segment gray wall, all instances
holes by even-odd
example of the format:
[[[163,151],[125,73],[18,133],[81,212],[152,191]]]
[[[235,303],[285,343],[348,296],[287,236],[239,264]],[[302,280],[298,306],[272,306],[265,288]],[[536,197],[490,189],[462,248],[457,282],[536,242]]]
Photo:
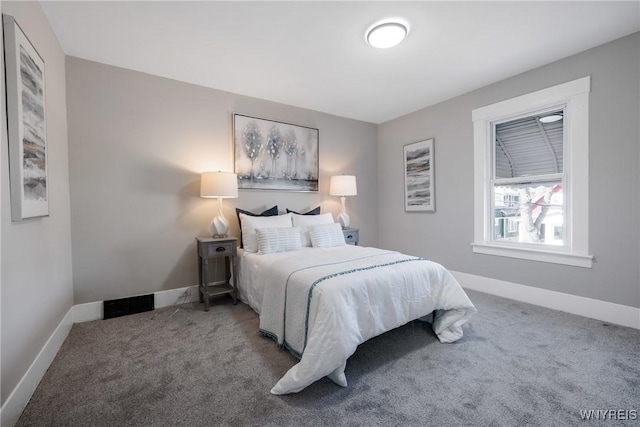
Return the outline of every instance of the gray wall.
[[[50,217],[28,220],[21,222],[11,222],[10,207],[7,132],[4,77],[2,79],[2,97],[1,192],[1,265],[1,400],[3,405],[52,333],[72,306],[72,274],[66,105],[65,80],[65,56],[38,3],[34,2],[10,2],[2,1],[2,13],[13,16],[45,62],[45,79],[47,124],[49,205]]]
[[[638,266],[640,255],[640,173],[639,164],[640,128],[640,32],[632,35],[385,123],[379,125],[378,134],[379,245],[426,257],[442,263],[452,270],[640,308],[640,276]],[[590,251],[595,257],[593,268],[589,269],[471,253],[470,244],[473,240],[473,133],[471,115],[473,109],[575,79],[588,75],[592,76],[592,90],[590,98],[590,162],[589,225]],[[403,209],[403,178],[402,145],[431,137],[435,137],[436,213],[406,213]]]
[[[67,57],[67,96],[69,136],[74,288],[75,303],[96,301],[198,284],[194,237],[207,235],[207,226],[217,210],[217,201],[199,198],[199,173],[208,170],[233,171],[232,130],[233,112],[317,128],[320,132],[320,191],[316,193],[297,193],[241,190],[239,198],[224,200],[225,211],[232,224],[231,234],[239,236],[235,207],[251,210],[260,210],[277,204],[280,209],[306,210],[321,205],[323,212],[340,213],[340,198],[328,196],[329,176],[342,173],[355,174],[358,180],[358,196],[349,198],[347,202],[353,225],[361,229],[362,245],[377,244],[377,170],[376,125],[241,96],[75,58]]]
[[[428,257],[454,270],[633,306],[640,307],[640,182],[639,115],[640,35],[636,34],[378,126],[196,86],[73,58],[66,59],[37,2],[2,2],[2,12],[14,16],[46,62],[47,129],[49,162],[50,218],[11,223],[7,156],[1,156],[1,229],[1,403],[6,400],[73,303],[96,301],[196,284],[195,236],[207,235],[206,226],[215,212],[215,201],[198,198],[200,171],[232,168],[231,129],[233,112],[320,128],[320,193],[301,193],[241,191],[239,199],[225,201],[226,211],[232,222],[231,234],[239,234],[233,208],[262,209],[277,203],[281,208],[308,209],[321,205],[324,212],[339,213],[339,199],[327,195],[329,176],[341,173],[357,174],[359,195],[347,201],[353,225],[360,228],[363,245],[378,245]],[[591,252],[597,257],[592,270],[473,254],[469,245],[473,237],[473,164],[471,111],[475,108],[584,76],[592,75],[590,142],[590,224]],[[436,213],[408,213],[403,212],[402,145],[431,137],[436,138]],[[6,116],[2,84],[2,152],[7,153]]]

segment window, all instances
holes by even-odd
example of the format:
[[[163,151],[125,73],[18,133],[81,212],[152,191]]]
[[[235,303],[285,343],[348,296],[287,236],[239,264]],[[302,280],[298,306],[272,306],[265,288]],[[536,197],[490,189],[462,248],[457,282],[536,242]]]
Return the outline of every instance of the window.
[[[473,252],[585,267],[591,267],[593,257],[588,254],[588,99],[590,88],[590,77],[577,80],[473,110],[474,132],[474,144],[475,212]]]
[[[493,157],[490,188],[497,203],[491,209],[491,214],[496,218],[508,216],[512,218],[509,222],[508,233],[496,232],[492,233],[493,241],[507,243],[531,243],[540,246],[548,245],[563,246],[565,239],[547,238],[545,230],[564,223],[564,197],[565,177],[563,164],[564,154],[564,105],[561,109],[544,110],[519,118],[492,123],[492,140],[491,153]]]

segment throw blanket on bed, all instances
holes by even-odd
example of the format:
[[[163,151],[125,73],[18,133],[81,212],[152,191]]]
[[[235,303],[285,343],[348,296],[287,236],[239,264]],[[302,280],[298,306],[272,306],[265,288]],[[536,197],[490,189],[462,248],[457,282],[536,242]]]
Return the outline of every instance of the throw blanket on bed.
[[[354,353],[358,345],[369,339],[437,310],[434,317],[433,328],[441,342],[454,342],[462,336],[462,326],[476,310],[458,283],[448,271],[438,264],[420,258],[374,248],[345,246],[336,248],[314,250],[312,256],[304,252],[274,263],[266,276],[262,310],[260,316],[260,331],[286,348],[301,360],[270,391],[276,395],[299,391],[326,375],[340,385],[347,386],[344,371],[348,357]]]

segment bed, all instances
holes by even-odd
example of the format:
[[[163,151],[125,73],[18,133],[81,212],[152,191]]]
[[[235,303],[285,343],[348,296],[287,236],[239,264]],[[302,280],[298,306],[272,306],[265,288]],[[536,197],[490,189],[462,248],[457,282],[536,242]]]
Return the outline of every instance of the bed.
[[[270,392],[274,394],[295,393],[326,376],[339,385],[347,387],[345,371],[347,359],[354,353],[358,345],[373,337],[433,313],[432,328],[442,343],[456,342],[463,334],[462,327],[477,310],[451,273],[439,264],[422,258],[383,249],[346,245],[338,224],[289,228],[281,218],[270,220],[269,225],[278,221],[286,227],[255,227],[256,236],[243,235],[243,242],[255,237],[256,246],[239,250],[238,293],[240,300],[251,306],[260,316],[260,332],[285,348],[300,360],[277,383]],[[305,232],[311,235],[318,230],[326,237],[323,241],[309,241],[310,246],[305,246]],[[260,244],[264,241],[270,242],[275,250],[264,249]],[[243,224],[243,233],[251,232],[254,222],[245,229]]]

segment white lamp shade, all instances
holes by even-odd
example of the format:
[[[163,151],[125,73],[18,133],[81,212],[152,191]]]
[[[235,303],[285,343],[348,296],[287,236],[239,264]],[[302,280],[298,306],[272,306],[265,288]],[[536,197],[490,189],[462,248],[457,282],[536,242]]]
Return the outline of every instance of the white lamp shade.
[[[226,172],[204,172],[201,176],[201,183],[200,196],[207,198],[238,198],[238,191],[237,174]]]
[[[337,176],[333,176],[331,177],[329,194],[333,196],[353,196],[357,195],[357,190],[356,177],[352,175],[341,175]]]

